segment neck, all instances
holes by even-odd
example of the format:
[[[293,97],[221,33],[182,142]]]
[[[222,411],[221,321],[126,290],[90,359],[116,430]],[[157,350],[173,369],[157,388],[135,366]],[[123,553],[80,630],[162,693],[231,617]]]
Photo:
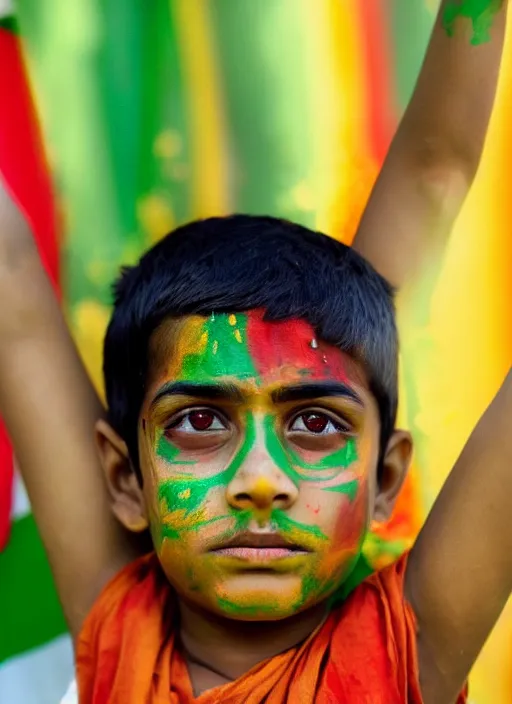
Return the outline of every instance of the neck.
[[[229,681],[237,679],[257,664],[300,643],[308,637],[322,621],[325,615],[325,604],[320,604],[314,608],[291,617],[285,620],[259,622],[238,621],[202,611],[198,607],[180,602],[181,624],[181,640],[188,660]]]

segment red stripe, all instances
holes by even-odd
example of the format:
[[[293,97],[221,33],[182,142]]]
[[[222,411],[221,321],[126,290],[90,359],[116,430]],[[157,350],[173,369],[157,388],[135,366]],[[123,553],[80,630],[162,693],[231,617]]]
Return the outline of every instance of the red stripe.
[[[22,58],[20,42],[17,36],[0,28],[0,94],[3,98],[4,109],[0,113],[0,171],[16,201],[30,222],[44,262],[53,284],[57,287],[59,273],[56,218],[51,184],[46,163],[38,121],[32,99]]]
[[[4,108],[0,113],[0,173],[14,199],[30,223],[44,263],[53,284],[57,288],[59,274],[56,219],[51,184],[44,155],[39,127],[23,63],[19,38],[6,30],[0,27],[0,96]],[[9,532],[13,477],[13,456],[4,428],[0,427],[0,551],[7,542]]]
[[[0,552],[6,544],[9,536],[11,507],[12,503],[13,489],[13,469],[12,454],[9,442],[4,428],[0,423]]]
[[[366,68],[367,79],[366,84],[368,113],[367,129],[371,152],[379,165],[383,163],[395,130],[396,120],[393,107],[391,75],[389,37],[389,28],[387,24],[387,14],[384,10],[382,0],[372,0],[358,3],[363,53],[363,58]]]

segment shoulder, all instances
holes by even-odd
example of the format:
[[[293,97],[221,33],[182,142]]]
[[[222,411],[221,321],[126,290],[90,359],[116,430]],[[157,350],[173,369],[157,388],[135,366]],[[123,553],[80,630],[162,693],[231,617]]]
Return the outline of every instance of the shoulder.
[[[362,701],[373,701],[370,697],[381,696],[383,701],[407,702],[411,704],[421,704],[422,700],[420,691],[416,649],[416,623],[413,611],[404,596],[404,578],[408,557],[407,553],[393,564],[373,574],[353,590],[346,600],[335,607],[331,613],[333,627],[329,662],[330,678],[338,680],[337,691],[343,686],[342,681],[351,682],[347,694],[354,695],[356,690]]]
[[[143,668],[133,670],[133,659],[136,653],[143,653],[148,663],[156,661],[157,653],[175,613],[173,592],[161,569],[156,554],[152,553],[136,560],[124,568],[106,585],[86,618],[76,644],[76,675],[81,702],[107,701],[105,692],[109,691],[119,672],[124,668],[127,682],[131,677],[143,678]]]
[[[346,692],[347,701],[369,701],[376,704],[392,701],[410,704],[422,704],[417,649],[418,626],[412,606],[405,597],[404,586],[409,553],[405,553],[393,564],[374,573],[357,586],[344,601],[333,608],[330,616],[332,628],[330,655],[325,674],[336,693]],[[463,704],[466,700],[467,692],[466,688],[456,704]]]
[[[139,621],[141,613],[160,611],[169,594],[170,588],[154,553],[150,553],[135,560],[122,569],[104,587],[85,620],[76,645],[77,661],[96,649],[100,644],[119,636],[122,623],[122,631],[127,632]]]

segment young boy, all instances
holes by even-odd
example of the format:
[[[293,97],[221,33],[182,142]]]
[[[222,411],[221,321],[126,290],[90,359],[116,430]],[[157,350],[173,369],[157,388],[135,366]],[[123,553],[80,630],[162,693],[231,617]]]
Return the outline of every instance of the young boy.
[[[318,234],[276,219],[240,217],[192,224],[162,241],[122,278],[105,347],[105,373],[110,422],[97,421],[97,438],[109,493],[105,493],[89,433],[102,412],[74,353],[20,218],[3,196],[0,293],[11,305],[0,314],[0,404],[14,442],[76,644],[79,691],[82,703],[198,702],[455,702],[470,668],[512,588],[512,570],[506,498],[512,449],[507,433],[512,405],[510,377],[470,440],[410,555],[349,593],[349,578],[370,520],[388,516],[407,466],[411,445],[408,434],[394,429],[396,402],[396,337],[390,286],[356,253]],[[496,8],[492,42],[472,48],[461,33],[449,39],[437,25],[418,86],[362,222],[356,245],[396,285],[405,280],[410,255],[414,263],[439,251],[476,170],[494,93],[506,13]],[[132,562],[140,550],[118,525],[144,536],[149,525],[156,553]]]

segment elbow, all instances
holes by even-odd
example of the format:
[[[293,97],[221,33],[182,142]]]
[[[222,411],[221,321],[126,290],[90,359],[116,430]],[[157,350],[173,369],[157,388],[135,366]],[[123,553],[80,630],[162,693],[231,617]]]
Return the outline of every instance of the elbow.
[[[472,185],[476,172],[467,165],[456,161],[447,161],[420,167],[415,180],[422,199],[426,200],[432,213],[449,224],[456,218]]]

